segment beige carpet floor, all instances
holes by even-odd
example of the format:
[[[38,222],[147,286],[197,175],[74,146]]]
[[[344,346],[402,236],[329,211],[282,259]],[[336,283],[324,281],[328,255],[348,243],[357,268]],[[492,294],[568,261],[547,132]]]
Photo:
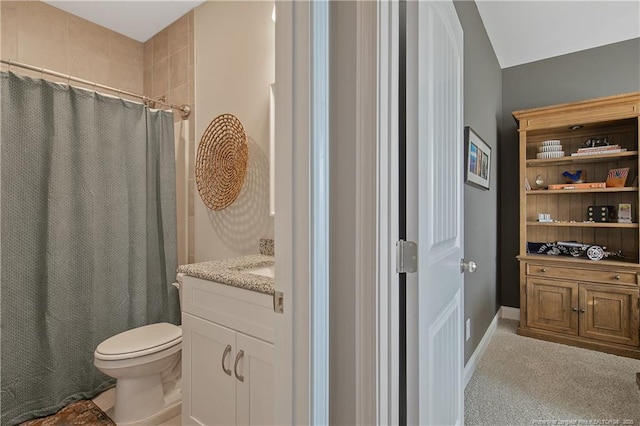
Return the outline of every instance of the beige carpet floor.
[[[516,335],[517,321],[501,320],[465,390],[465,424],[472,425],[640,425],[640,391],[636,382],[636,373],[640,371],[640,360],[631,359]]]

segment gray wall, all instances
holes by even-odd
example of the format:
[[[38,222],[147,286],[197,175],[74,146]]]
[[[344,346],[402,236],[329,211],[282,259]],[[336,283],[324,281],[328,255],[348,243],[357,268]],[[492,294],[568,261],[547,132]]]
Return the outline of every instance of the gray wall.
[[[475,2],[455,1],[455,7],[464,31],[464,124],[471,127],[491,148],[492,162],[490,176],[490,191],[466,185],[464,187],[465,258],[476,261],[479,270],[473,274],[465,274],[464,293],[464,309],[465,319],[471,319],[471,337],[465,344],[465,363],[469,360],[499,308],[499,304],[496,281],[497,275],[498,191],[498,164],[501,122],[502,118],[502,78],[501,69],[478,12]]]
[[[356,250],[356,216],[356,177],[355,173],[356,155],[356,128],[354,118],[356,114],[356,2],[330,2],[330,23],[331,27],[330,42],[330,181],[330,304],[331,308],[330,323],[330,368],[329,419],[331,425],[352,425],[356,423],[355,404],[356,391],[355,306],[355,270],[353,263]]]
[[[501,304],[506,306],[519,307],[519,273],[517,260],[519,231],[518,219],[519,215],[518,160],[518,139],[516,123],[511,114],[513,111],[629,92],[640,91],[640,38],[626,41],[531,63],[504,69],[502,73],[502,103],[503,109],[500,160],[500,210],[501,238],[499,252],[501,258],[500,279]]]

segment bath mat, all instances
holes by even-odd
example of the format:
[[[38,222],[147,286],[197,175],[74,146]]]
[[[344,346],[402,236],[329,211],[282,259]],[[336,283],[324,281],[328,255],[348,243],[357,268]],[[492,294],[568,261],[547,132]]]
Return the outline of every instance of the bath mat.
[[[96,425],[115,426],[116,424],[94,403],[90,400],[82,400],[70,404],[55,414],[50,416],[24,422],[19,426],[91,426]]]

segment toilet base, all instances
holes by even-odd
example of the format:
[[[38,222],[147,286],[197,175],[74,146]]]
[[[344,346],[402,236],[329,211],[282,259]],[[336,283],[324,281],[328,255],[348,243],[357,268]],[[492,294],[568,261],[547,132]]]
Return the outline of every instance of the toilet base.
[[[180,387],[176,386],[179,382],[173,382],[174,388],[165,390],[160,375],[147,376],[149,377],[131,379],[121,378],[117,380],[116,385],[115,403],[113,408],[107,413],[117,425],[155,425],[178,415],[181,410],[181,394]]]
[[[120,423],[116,422],[116,426],[125,426],[148,425],[157,425],[167,421],[181,414],[181,401],[177,400],[159,412],[145,419],[141,420],[131,423]],[[109,417],[113,419],[113,407],[106,411],[106,413]]]

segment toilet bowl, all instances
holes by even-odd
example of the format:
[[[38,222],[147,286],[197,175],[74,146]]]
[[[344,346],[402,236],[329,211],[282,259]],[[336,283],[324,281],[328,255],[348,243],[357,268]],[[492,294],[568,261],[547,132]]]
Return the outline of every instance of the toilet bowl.
[[[142,424],[149,425],[158,424],[178,415],[181,407],[181,353],[182,331],[180,327],[167,323],[157,323],[129,330],[109,338],[100,344],[94,352],[94,365],[105,374],[116,379],[116,394],[114,407],[106,413],[119,425],[129,425]]]

